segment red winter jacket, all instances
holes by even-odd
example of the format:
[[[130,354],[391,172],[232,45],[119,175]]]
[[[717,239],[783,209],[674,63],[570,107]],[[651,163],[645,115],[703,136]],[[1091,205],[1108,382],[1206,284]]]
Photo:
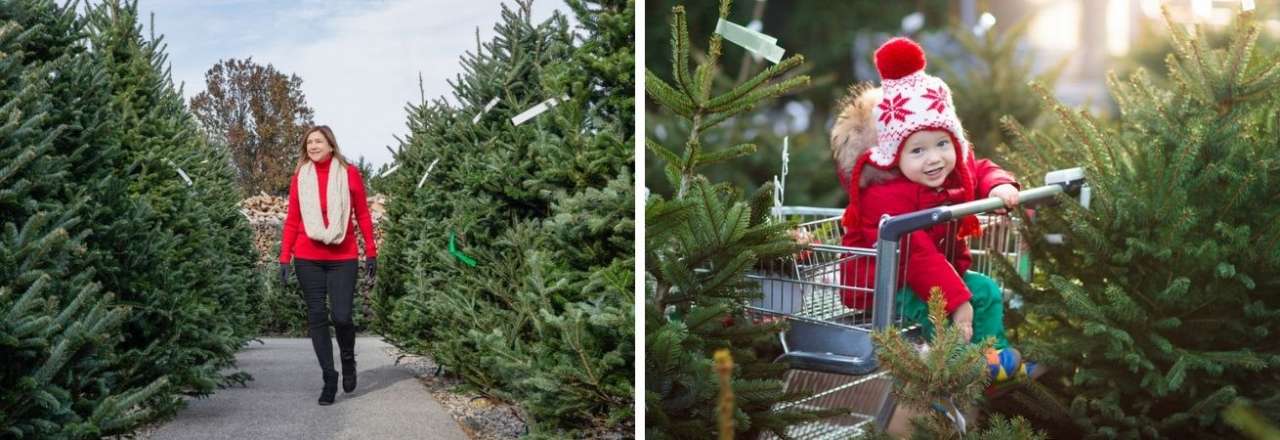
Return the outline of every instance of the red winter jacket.
[[[287,215],[284,225],[279,261],[283,263],[289,263],[293,257],[310,260],[336,261],[358,259],[357,240],[355,234],[355,222],[358,221],[364,240],[366,257],[372,258],[377,256],[377,249],[373,236],[373,227],[361,175],[355,166],[346,165],[350,193],[352,213],[342,242],[330,245],[310,239],[307,235],[301,218],[298,194],[298,173],[292,175]],[[315,163],[320,200],[320,208],[325,225],[329,223],[327,216],[327,192],[324,188],[332,161],[332,156],[324,161]]]
[[[958,235],[954,229],[948,234],[948,223],[944,223],[910,233],[909,245],[901,249],[907,252],[907,257],[899,260],[898,290],[905,284],[926,302],[932,287],[940,287],[946,300],[946,310],[948,314],[970,299],[971,294],[960,277],[972,265],[968,246]],[[891,180],[861,188],[859,212],[860,228],[846,230],[841,245],[869,248],[875,248],[881,215],[893,216],[936,207],[966,202],[957,179],[949,178],[941,188],[929,188],[899,175]],[[969,160],[963,162],[970,165],[970,175],[974,177],[976,198],[986,198],[992,188],[1006,183],[1018,186],[1013,176],[989,160],[974,161],[971,152]],[[874,287],[876,260],[870,257],[859,257],[841,264],[842,284],[863,288]],[[859,291],[845,291],[841,298],[847,307],[870,310],[872,303],[872,293]]]

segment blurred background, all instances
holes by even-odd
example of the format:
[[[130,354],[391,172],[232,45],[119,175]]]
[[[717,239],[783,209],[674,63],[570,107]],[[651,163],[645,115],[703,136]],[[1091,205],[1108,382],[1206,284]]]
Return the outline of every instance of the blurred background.
[[[784,204],[842,208],[847,200],[837,181],[827,145],[829,130],[840,109],[834,108],[849,86],[861,81],[880,82],[871,58],[876,47],[893,36],[910,36],[926,49],[929,73],[943,78],[952,89],[958,114],[978,155],[1002,163],[1005,137],[998,120],[1007,114],[1024,126],[1041,126],[1043,97],[1028,83],[1037,80],[1052,97],[1070,106],[1088,109],[1106,125],[1117,108],[1107,92],[1108,74],[1125,79],[1137,69],[1145,69],[1155,81],[1165,81],[1165,58],[1171,53],[1161,6],[1181,26],[1203,25],[1214,38],[1226,40],[1226,26],[1242,7],[1252,7],[1263,28],[1258,45],[1270,52],[1280,37],[1278,1],[1150,0],[978,0],[952,1],[922,0],[895,2],[796,0],[735,1],[728,20],[777,38],[787,55],[802,54],[807,62],[796,74],[808,74],[814,79],[807,88],[722,124],[702,136],[703,145],[711,149],[744,143],[756,143],[759,153],[705,170],[712,181],[727,181],[751,191],[781,172],[783,138],[788,138],[790,157]],[[672,79],[671,8],[682,3],[687,9],[689,30],[695,52],[705,47],[718,19],[715,2],[646,1],[646,68],[663,79]],[[646,137],[679,153],[688,138],[689,127],[649,101],[646,105]],[[729,83],[737,83],[771,65],[726,40],[719,74],[722,92]],[[648,190],[669,195],[673,191],[650,152],[646,154]],[[693,64],[706,54],[694,52]]]

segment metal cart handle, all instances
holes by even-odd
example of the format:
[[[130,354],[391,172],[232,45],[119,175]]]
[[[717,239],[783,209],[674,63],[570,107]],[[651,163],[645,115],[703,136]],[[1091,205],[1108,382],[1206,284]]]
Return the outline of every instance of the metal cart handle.
[[[965,216],[996,210],[1004,207],[1003,201],[997,197],[989,197],[984,199],[953,205],[938,207],[885,218],[880,223],[876,247],[877,255],[876,276],[873,311],[873,328],[880,330],[886,328],[893,320],[893,296],[897,282],[899,240],[908,233]],[[1059,193],[1078,195],[1087,187],[1082,168],[1073,168],[1051,172],[1046,177],[1047,185],[1019,192],[1019,206],[1026,206],[1050,200]]]

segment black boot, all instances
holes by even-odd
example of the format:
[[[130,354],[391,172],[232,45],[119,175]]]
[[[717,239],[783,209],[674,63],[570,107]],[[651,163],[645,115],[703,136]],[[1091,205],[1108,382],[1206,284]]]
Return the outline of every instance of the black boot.
[[[325,406],[333,404],[337,390],[338,372],[336,371],[328,371],[324,373],[324,385],[321,396],[318,400],[319,405]]]
[[[340,353],[342,366],[342,370],[343,388],[344,392],[349,393],[355,389],[357,384],[357,371],[354,351],[350,352],[344,352]]]

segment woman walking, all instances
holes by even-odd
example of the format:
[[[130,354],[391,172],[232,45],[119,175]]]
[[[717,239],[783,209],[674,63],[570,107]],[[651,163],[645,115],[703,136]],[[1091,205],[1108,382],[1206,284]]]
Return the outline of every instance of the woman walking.
[[[288,210],[284,226],[279,260],[281,281],[287,284],[290,260],[294,263],[297,278],[307,300],[309,334],[322,371],[324,385],[318,401],[320,405],[332,405],[336,393],[338,374],[334,367],[329,329],[330,317],[335,328],[342,365],[343,390],[349,393],[356,388],[355,329],[352,319],[352,306],[357,280],[357,243],[354,230],[357,220],[364,239],[366,260],[366,277],[372,280],[375,273],[377,252],[362,176],[340,153],[331,128],[322,125],[309,129],[303,137],[300,159],[291,181]],[[326,296],[332,311],[326,306]]]

